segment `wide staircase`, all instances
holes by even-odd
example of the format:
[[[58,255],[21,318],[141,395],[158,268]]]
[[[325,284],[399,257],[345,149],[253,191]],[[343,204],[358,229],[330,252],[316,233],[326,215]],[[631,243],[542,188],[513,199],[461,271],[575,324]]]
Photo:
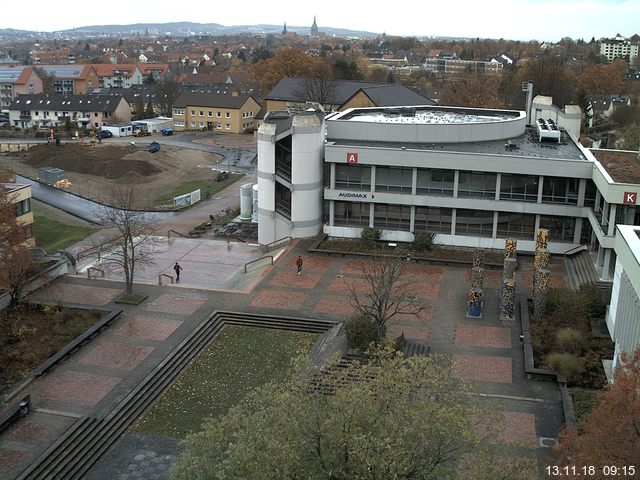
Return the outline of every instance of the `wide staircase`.
[[[613,282],[601,280],[594,266],[591,255],[589,251],[581,251],[570,256],[565,256],[565,261],[567,270],[572,287],[576,290],[580,289],[583,285],[595,285],[605,294],[606,298],[610,298],[612,285]]]

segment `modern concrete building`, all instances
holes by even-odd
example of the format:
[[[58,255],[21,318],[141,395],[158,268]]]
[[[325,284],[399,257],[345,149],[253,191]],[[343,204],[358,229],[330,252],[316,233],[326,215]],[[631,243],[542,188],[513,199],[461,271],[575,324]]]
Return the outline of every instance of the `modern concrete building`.
[[[600,54],[606,56],[610,63],[617,58],[627,59],[631,65],[638,56],[639,50],[639,44],[634,43],[618,34],[614,39],[602,39],[600,45]]]
[[[616,345],[615,365],[620,351],[632,351],[640,342],[640,154],[628,151],[585,149],[572,133],[539,115],[530,126],[524,111],[496,110],[430,106],[395,108],[356,108],[324,117],[321,112],[271,112],[258,132],[258,203],[259,243],[265,244],[287,236],[298,238],[316,236],[321,230],[330,237],[359,238],[364,227],[379,228],[383,242],[411,242],[417,232],[435,232],[435,243],[464,248],[503,249],[505,238],[517,238],[519,251],[533,253],[537,229],[549,229],[549,252],[560,255],[571,250],[588,250],[600,280],[614,283],[607,323]]]
[[[324,112],[307,112],[291,114],[286,111],[275,111],[268,114],[258,131],[258,241],[263,245],[288,236],[296,238],[312,237],[321,232],[323,220],[322,214],[324,119]]]
[[[640,344],[640,227],[634,226],[620,225],[615,240],[615,250],[617,257],[611,299],[607,314],[607,325],[612,339],[615,343],[615,347],[613,363],[614,369],[619,363],[619,357],[622,352],[632,353]]]
[[[280,235],[307,236],[316,230],[320,207],[297,203],[302,192],[312,192],[324,185],[323,230],[328,236],[358,238],[365,226],[380,229],[384,240],[411,242],[416,232],[425,231],[436,233],[435,243],[471,248],[503,249],[505,238],[517,238],[520,251],[534,252],[536,231],[541,227],[550,230],[550,252],[559,254],[581,245],[590,248],[601,280],[612,280],[615,263],[615,225],[620,224],[640,224],[640,209],[636,204],[640,191],[640,165],[633,152],[616,152],[615,160],[609,159],[610,151],[589,150],[581,146],[570,132],[558,127],[554,120],[538,118],[533,125],[527,125],[526,113],[519,111],[420,106],[397,108],[355,108],[326,117],[326,137],[309,131],[314,114],[292,115],[285,113],[270,116],[258,136],[258,161],[261,217],[293,224],[290,229],[259,226],[274,231],[259,237],[261,243]],[[300,212],[313,227],[303,231],[295,227]],[[314,163],[324,156],[324,169]]]

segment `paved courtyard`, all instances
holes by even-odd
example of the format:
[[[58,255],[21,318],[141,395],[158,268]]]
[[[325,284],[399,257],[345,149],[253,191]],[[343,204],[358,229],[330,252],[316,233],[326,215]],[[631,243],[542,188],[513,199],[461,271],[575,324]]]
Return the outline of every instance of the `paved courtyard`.
[[[308,254],[309,241],[299,241],[276,253],[278,257],[273,267],[267,262],[244,273],[244,263],[263,255],[258,247],[222,242],[176,239],[159,247],[156,265],[140,272],[135,290],[149,297],[139,306],[115,305],[114,300],[123,288],[114,273],[103,279],[87,279],[86,274],[61,278],[34,294],[33,300],[84,304],[122,308],[123,312],[114,323],[48,374],[32,382],[21,394],[31,394],[34,411],[0,436],[0,479],[11,479],[37,457],[81,415],[103,417],[213,311],[220,310],[339,320],[348,319],[353,312],[349,294],[350,286],[360,293],[366,290],[361,260],[349,257]],[[524,375],[519,322],[499,321],[498,302],[500,271],[488,270],[485,279],[483,318],[473,319],[466,316],[466,298],[470,283],[470,268],[411,263],[407,278],[416,284],[415,296],[427,305],[419,317],[407,315],[394,319],[388,330],[394,335],[404,334],[407,339],[428,345],[432,352],[447,354],[451,359],[454,373],[471,382],[483,401],[489,402],[504,414],[505,424],[500,434],[503,441],[539,446],[539,437],[555,437],[562,423],[560,395],[555,384],[527,380]],[[167,467],[181,448],[174,439],[154,439],[130,432],[90,473],[89,478],[114,480],[167,478]],[[168,272],[177,259],[184,268],[180,285],[156,285],[159,273]],[[517,287],[523,292],[531,287],[531,259],[523,258],[517,274]],[[552,270],[554,285],[568,285],[562,261],[553,261]],[[297,275],[295,263],[299,254],[305,259],[302,275]]]

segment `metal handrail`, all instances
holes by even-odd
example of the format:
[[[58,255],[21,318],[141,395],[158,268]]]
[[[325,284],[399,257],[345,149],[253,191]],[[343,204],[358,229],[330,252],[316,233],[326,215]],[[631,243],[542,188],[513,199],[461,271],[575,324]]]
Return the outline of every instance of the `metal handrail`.
[[[265,252],[266,254],[269,250],[269,247],[284,240],[286,240],[290,241],[294,238],[291,236],[287,236],[273,241],[265,245]]]
[[[90,267],[87,269],[87,273],[88,279],[91,279],[91,271],[94,270],[101,273],[101,276],[104,277],[105,275],[104,270],[100,268],[94,267]]]
[[[175,230],[171,229],[169,229],[167,234],[167,238],[170,238],[170,233],[172,232],[184,238],[188,238],[188,237]]]
[[[99,247],[91,247],[91,248],[78,252],[76,256],[76,260],[78,261],[82,258],[90,256],[92,254],[97,253],[97,259],[100,260],[100,251]],[[98,250],[95,249],[98,248]],[[82,255],[85,254],[87,255]]]
[[[168,277],[170,280],[171,284],[174,284],[174,279],[172,275],[161,273],[163,274],[159,274],[158,279],[159,285],[162,285],[162,277]]]
[[[588,245],[584,244],[581,244],[568,250],[563,253],[564,258],[565,257],[569,255],[585,249],[588,249]]]
[[[264,256],[249,262],[244,265],[244,273],[247,273],[247,266],[251,264],[270,257],[271,263],[272,266],[275,258],[271,255],[266,255]]]

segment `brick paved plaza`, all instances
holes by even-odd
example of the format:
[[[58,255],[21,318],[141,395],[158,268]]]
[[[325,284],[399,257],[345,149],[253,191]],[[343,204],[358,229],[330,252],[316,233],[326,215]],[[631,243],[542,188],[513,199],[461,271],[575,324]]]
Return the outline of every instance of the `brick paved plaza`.
[[[135,290],[149,296],[141,305],[114,305],[114,299],[122,292],[122,283],[114,278],[87,280],[85,275],[61,278],[32,295],[34,300],[67,302],[120,308],[124,311],[113,324],[47,375],[32,382],[23,392],[31,394],[35,412],[0,436],[0,478],[12,478],[66,430],[76,417],[84,415],[104,416],[214,310],[227,310],[346,321],[353,313],[349,287],[361,294],[368,292],[360,258],[309,254],[310,241],[295,242],[282,252],[274,265],[259,265],[243,274],[243,265],[262,253],[248,245],[196,244],[180,239],[165,243],[159,248],[157,266],[142,273]],[[554,384],[527,380],[523,373],[519,323],[499,321],[498,292],[501,276],[500,270],[487,270],[482,319],[466,317],[466,302],[471,267],[442,266],[411,262],[405,279],[415,285],[414,294],[427,308],[419,315],[403,315],[393,319],[388,328],[389,335],[404,335],[409,340],[425,344],[435,353],[447,355],[451,359],[453,372],[495,403],[505,419],[500,435],[501,440],[536,447],[539,437],[555,437],[563,421],[559,392]],[[168,272],[177,258],[184,267],[180,285],[157,285],[158,272]],[[530,290],[531,263],[525,259],[518,270],[517,289]],[[555,259],[552,265],[552,285],[567,285],[563,264]],[[129,446],[117,451],[135,466],[135,437],[126,434],[124,442]],[[305,259],[302,274],[297,276],[295,263],[299,254]],[[108,454],[97,470],[112,462]]]

